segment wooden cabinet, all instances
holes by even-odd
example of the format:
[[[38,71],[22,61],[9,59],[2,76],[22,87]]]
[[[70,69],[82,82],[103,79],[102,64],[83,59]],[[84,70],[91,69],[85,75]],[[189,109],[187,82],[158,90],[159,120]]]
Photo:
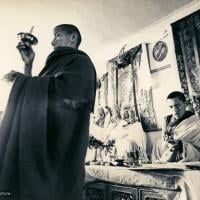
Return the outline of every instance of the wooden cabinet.
[[[83,200],[107,200],[107,196],[106,198],[107,192],[107,187],[109,187],[105,184],[101,183],[92,183],[94,184],[89,184],[85,186],[83,194]]]
[[[96,183],[92,183],[85,185],[84,192],[84,200],[169,200],[173,199],[179,195],[176,194],[182,192],[179,190],[173,191],[175,190],[168,190],[152,188],[144,187],[127,186],[123,185],[118,185],[110,183],[102,182],[94,182]]]
[[[108,197],[110,197],[107,199],[112,200],[137,200],[138,198],[138,193],[136,188],[127,187],[123,186],[110,185],[109,188],[108,194],[109,193]]]
[[[174,198],[178,196],[178,194],[176,194],[181,192],[179,191],[167,190],[151,188],[139,188],[139,194],[140,200],[169,200],[176,199]]]

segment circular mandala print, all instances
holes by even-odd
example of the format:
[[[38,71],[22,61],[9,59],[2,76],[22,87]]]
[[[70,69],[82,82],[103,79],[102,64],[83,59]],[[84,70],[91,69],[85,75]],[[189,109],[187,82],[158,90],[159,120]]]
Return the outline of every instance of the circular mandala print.
[[[166,56],[168,51],[167,44],[165,42],[161,41],[157,42],[153,48],[153,53],[152,51],[153,57],[155,60],[160,62],[160,61],[164,60]]]

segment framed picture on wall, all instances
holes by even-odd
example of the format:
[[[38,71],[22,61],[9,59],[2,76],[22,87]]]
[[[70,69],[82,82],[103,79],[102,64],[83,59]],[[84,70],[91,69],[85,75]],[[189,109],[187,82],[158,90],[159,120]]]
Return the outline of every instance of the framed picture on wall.
[[[171,66],[170,62],[171,54],[171,48],[172,48],[170,44],[170,39],[168,34],[166,34],[163,38],[149,44],[148,44],[150,67],[151,72],[153,73],[159,71],[163,69],[165,69]]]

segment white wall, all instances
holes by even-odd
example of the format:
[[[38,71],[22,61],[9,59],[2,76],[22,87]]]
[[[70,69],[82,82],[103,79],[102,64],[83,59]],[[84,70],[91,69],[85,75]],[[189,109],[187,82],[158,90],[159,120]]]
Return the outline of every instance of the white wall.
[[[159,67],[163,67],[168,66],[168,67],[159,71],[152,73],[151,74],[152,79],[153,97],[154,107],[157,118],[157,121],[160,128],[162,125],[162,120],[164,116],[168,113],[168,108],[166,104],[166,96],[171,92],[177,90],[181,91],[181,88],[177,65],[175,51],[172,29],[169,23],[167,23],[156,27],[149,32],[149,35],[152,35],[151,39],[152,47],[159,39],[164,37],[164,39],[160,39],[164,41],[165,41],[168,47],[168,53],[166,57],[162,62],[158,63],[154,62],[150,62],[150,68],[153,67],[158,64]],[[149,48],[149,54],[152,54],[152,48]]]
[[[149,53],[151,58],[152,48],[157,41],[162,40],[166,42],[168,46],[168,53],[166,58],[162,62],[158,63],[154,62],[150,62],[150,67],[156,67],[152,65],[158,64],[159,67],[169,66],[168,68],[161,70],[157,72],[151,73],[153,92],[153,97],[154,107],[159,127],[161,127],[162,123],[163,116],[169,113],[166,103],[166,96],[172,91],[177,90],[181,91],[180,81],[179,79],[177,66],[176,59],[175,50],[173,37],[171,24],[188,15],[200,9],[200,2],[194,2],[175,12],[143,30],[121,42],[112,47],[108,47],[109,52],[104,52],[111,55],[111,52],[114,53],[110,58],[115,57],[119,52],[122,47],[126,44],[126,50],[127,50],[141,43],[149,43]]]

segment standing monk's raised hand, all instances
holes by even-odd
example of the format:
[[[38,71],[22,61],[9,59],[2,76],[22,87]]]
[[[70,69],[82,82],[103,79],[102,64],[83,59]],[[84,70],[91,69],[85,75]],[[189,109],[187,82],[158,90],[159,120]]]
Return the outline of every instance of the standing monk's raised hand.
[[[35,53],[30,45],[27,45],[27,44],[23,42],[19,42],[17,46],[17,50],[18,49],[24,63],[25,63],[24,72],[25,75],[32,76],[32,67],[33,61],[35,57]]]
[[[25,65],[29,65],[32,64],[35,57],[35,53],[32,48],[31,46],[27,46],[24,42],[19,42],[17,46],[18,49],[23,61],[24,61]]]

